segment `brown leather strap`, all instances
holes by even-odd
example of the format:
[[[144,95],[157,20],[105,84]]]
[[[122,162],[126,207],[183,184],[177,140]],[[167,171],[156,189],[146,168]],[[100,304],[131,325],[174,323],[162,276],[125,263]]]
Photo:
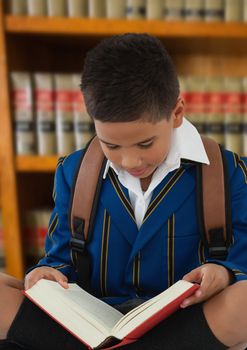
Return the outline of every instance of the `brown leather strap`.
[[[210,166],[206,165],[202,165],[202,181],[203,213],[206,237],[209,244],[212,243],[209,233],[211,229],[223,228],[224,232],[224,240],[227,241],[226,224],[225,197],[224,170],[221,152],[218,144],[213,140],[202,136],[202,140],[210,162]],[[98,181],[104,158],[104,156],[98,139],[96,135],[85,152],[77,177],[74,192],[71,210],[71,227],[73,237],[74,235],[74,218],[81,218],[84,222],[84,239],[87,240],[90,219]]]
[[[224,169],[222,157],[220,149],[218,144],[213,140],[209,138],[202,136],[202,140],[208,156],[210,162],[209,166],[204,164],[202,167],[202,184],[203,206],[204,223],[208,244],[212,243],[209,233],[211,229],[223,228],[224,238],[225,242],[227,240],[226,225],[225,193],[224,173]]]
[[[80,166],[76,181],[72,203],[71,212],[71,229],[73,237],[74,235],[74,219],[79,218],[83,219],[84,223],[84,236],[85,242],[88,237],[89,223],[96,191],[98,181],[104,159],[104,155],[101,148],[98,138],[95,136],[89,145],[85,153]]]

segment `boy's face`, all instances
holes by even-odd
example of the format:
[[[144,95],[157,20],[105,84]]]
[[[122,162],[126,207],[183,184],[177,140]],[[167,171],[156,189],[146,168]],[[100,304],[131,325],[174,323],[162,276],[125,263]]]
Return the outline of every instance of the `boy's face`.
[[[184,112],[184,103],[182,99],[179,99],[175,107],[169,120],[163,119],[156,123],[148,122],[141,119],[130,122],[103,122],[95,120],[95,126],[96,132],[101,144],[102,149],[106,157],[116,166],[127,171],[133,176],[143,179],[152,175],[155,170],[166,158],[170,149],[173,129],[178,127],[182,124],[182,120]]]

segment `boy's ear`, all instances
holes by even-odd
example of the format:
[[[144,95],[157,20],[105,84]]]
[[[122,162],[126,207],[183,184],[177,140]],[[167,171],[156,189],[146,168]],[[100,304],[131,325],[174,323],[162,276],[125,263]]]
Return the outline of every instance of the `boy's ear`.
[[[182,125],[185,108],[184,100],[180,97],[179,97],[176,104],[175,108],[174,108],[172,113],[173,123],[173,128],[177,128],[181,126]]]

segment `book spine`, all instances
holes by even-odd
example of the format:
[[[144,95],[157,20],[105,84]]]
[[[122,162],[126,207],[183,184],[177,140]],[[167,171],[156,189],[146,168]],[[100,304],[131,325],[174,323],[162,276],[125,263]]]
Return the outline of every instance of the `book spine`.
[[[76,150],[84,148],[91,138],[94,136],[95,132],[94,125],[93,121],[87,112],[82,93],[78,87],[81,77],[82,76],[78,74],[73,74],[74,90],[73,108],[74,118],[75,141]]]
[[[25,252],[26,256],[31,257],[29,256],[34,256],[37,254],[35,242],[35,231],[36,223],[35,212],[30,210],[24,213],[24,234]]]
[[[147,19],[151,20],[156,19],[162,19],[163,17],[163,11],[164,13],[163,4],[163,0],[147,0],[146,5],[146,10],[147,14],[146,15]]]
[[[67,15],[66,0],[47,0],[47,12],[48,16],[53,17],[63,17]]]
[[[37,146],[38,154],[43,155],[49,155],[56,154],[56,144],[55,123],[54,100],[54,89],[53,78],[52,74],[46,73],[34,73],[34,93],[35,109],[36,119],[37,141]]]
[[[243,0],[243,21],[246,22],[247,22],[247,0]]]
[[[184,99],[186,105],[187,95],[187,76],[183,75],[179,75],[178,77],[179,83],[180,93],[180,97]]]
[[[223,0],[205,0],[205,4],[204,15],[205,21],[210,22],[214,21],[215,22],[219,22],[224,20],[224,4]]]
[[[9,14],[16,15],[23,15],[27,14],[27,4],[26,0],[8,0],[7,3],[7,11]]]
[[[224,145],[224,77],[211,77],[207,79],[206,85],[205,104],[205,109],[207,124],[206,130],[207,136],[211,137],[217,142],[222,145]]]
[[[186,103],[186,115],[192,124],[197,128],[198,132],[202,135],[206,135],[206,129],[205,106],[205,99],[206,95],[205,86],[205,78],[198,76],[189,76],[187,80]]]
[[[129,19],[144,19],[146,16],[146,4],[145,0],[127,0],[126,3],[126,18]]]
[[[44,0],[27,0],[27,12],[29,16],[45,16],[47,12],[46,7],[46,1]]]
[[[242,20],[242,16],[243,6],[242,0],[225,0],[225,20],[226,22],[231,21],[240,21]]]
[[[67,6],[68,4],[68,16],[71,17],[87,17],[88,15],[87,0],[66,0],[68,1]]]
[[[243,117],[244,121],[243,132],[243,153],[246,157],[247,155],[247,76],[243,78],[243,86],[242,103]]]
[[[125,0],[106,0],[106,17],[110,19],[113,18],[117,18],[121,19],[125,18]]]
[[[73,113],[73,82],[71,74],[55,74],[55,99],[56,121],[57,147],[58,154],[63,155],[73,152],[74,148],[74,136]]]
[[[164,6],[164,16],[166,20],[182,20],[184,16],[184,0],[166,0]]]
[[[2,212],[0,209],[0,272],[5,272],[5,262],[4,245],[4,240],[3,227]]]
[[[243,151],[243,137],[242,139],[243,131],[243,126],[242,103],[242,78],[234,77],[225,77],[225,95],[224,99],[225,109],[225,147],[230,150],[240,155]]]
[[[19,72],[12,72],[10,76],[11,80],[11,94],[13,117],[15,125],[16,152],[18,155],[31,154],[35,154],[35,137],[34,126],[33,105],[32,101],[33,101],[32,91],[31,76],[29,73]]]
[[[88,13],[90,18],[104,18],[106,15],[105,1],[101,0],[88,0],[88,7],[89,5]]]
[[[190,21],[200,21],[203,19],[204,15],[204,1],[202,0],[185,0],[185,7],[184,12],[185,20]]]
[[[25,252],[30,261],[36,259],[36,260],[42,257],[45,253],[44,249],[48,226],[49,221],[52,211],[53,210],[45,208],[36,209],[30,210],[25,212],[24,217],[24,230]]]

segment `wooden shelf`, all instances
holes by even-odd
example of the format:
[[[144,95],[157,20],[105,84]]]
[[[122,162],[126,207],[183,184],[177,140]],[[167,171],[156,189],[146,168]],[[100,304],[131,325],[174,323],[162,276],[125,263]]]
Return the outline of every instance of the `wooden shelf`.
[[[157,20],[119,20],[99,19],[77,18],[57,18],[21,16],[15,16],[5,15],[5,28],[7,33],[26,33],[30,34],[63,35],[69,36],[73,35],[94,36],[108,36],[128,32],[137,32],[141,33],[146,32],[159,37],[202,38],[247,39],[247,23],[231,22],[233,23],[218,23],[196,22],[168,22]]]
[[[16,156],[15,161],[16,168],[18,172],[54,172],[56,168],[57,162],[59,156]]]

